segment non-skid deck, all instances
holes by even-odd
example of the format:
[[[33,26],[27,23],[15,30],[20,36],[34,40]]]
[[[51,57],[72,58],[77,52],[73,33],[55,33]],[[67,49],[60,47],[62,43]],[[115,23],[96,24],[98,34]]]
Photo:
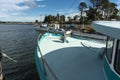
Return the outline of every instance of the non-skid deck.
[[[103,61],[99,56],[100,52],[104,51],[103,50],[102,47],[105,47],[105,44],[101,42],[93,40],[83,39],[78,39],[70,37],[67,37],[68,43],[62,43],[59,36],[53,36],[52,35],[45,37],[45,39],[39,45],[44,58],[45,58],[45,60],[55,75],[58,79],[59,80],[106,80],[104,73],[103,65]],[[46,68],[47,76],[47,80],[54,80],[54,78],[53,76],[47,67]],[[38,56],[40,57],[39,53]]]

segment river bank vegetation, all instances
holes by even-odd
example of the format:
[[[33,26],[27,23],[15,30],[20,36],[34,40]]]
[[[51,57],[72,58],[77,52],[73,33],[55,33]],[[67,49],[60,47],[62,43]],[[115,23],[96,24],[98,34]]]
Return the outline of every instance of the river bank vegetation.
[[[91,24],[92,21],[99,20],[119,20],[119,15],[118,13],[119,11],[117,7],[117,4],[114,3],[109,1],[110,0],[90,0],[90,3],[92,4],[88,5],[84,2],[80,2],[80,3],[77,8],[79,9],[80,13],[80,15],[74,15],[74,17],[69,16],[67,17],[64,15],[57,14],[55,15],[49,15],[45,16],[43,23],[54,23],[69,24],[73,23],[76,24],[84,24],[82,23],[87,24]]]
[[[91,31],[95,31],[90,27],[90,23],[91,25],[92,21],[101,20],[106,20],[104,21],[110,20],[108,21],[113,20],[120,20],[120,16],[119,12],[120,14],[118,7],[117,9],[117,4],[114,3],[109,1],[110,0],[89,0],[89,4],[85,2],[80,2],[78,6],[77,4],[78,7],[76,7],[79,11],[79,15],[74,15],[73,17],[69,16],[66,16],[62,14],[61,16],[61,14],[51,15],[46,15],[42,23],[50,24],[54,24],[55,23],[60,24],[60,27],[63,27],[70,24],[75,24],[76,28],[77,29],[82,30],[86,30],[84,31],[88,30],[88,32]]]

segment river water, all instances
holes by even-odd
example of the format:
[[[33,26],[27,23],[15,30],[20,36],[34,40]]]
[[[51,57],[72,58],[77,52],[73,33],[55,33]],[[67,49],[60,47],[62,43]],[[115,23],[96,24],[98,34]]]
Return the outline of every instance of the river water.
[[[5,57],[3,57],[2,62],[3,67],[3,71],[5,78],[5,80],[39,80],[39,79],[36,68],[35,61],[35,45],[38,34],[38,33],[39,32],[35,31],[35,27],[32,25],[16,24],[0,24],[0,45],[2,49],[2,53],[3,52],[12,58],[17,61],[17,63],[12,61]]]

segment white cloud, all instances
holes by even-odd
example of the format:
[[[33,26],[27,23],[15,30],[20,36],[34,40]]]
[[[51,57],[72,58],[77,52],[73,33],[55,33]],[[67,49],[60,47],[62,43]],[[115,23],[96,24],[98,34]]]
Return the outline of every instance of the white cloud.
[[[23,21],[28,22],[34,22],[37,18],[39,21],[39,17],[37,16],[32,17],[30,16],[23,16],[25,17],[21,16],[22,17],[16,17],[18,18],[14,17],[14,21],[21,21],[25,22]]]
[[[71,13],[66,15],[66,19],[67,21],[69,16],[70,17],[72,18],[76,15],[80,16],[80,13],[78,12],[74,12],[76,13]]]
[[[5,4],[17,4],[22,3],[26,0],[0,0],[0,3]]]
[[[69,16],[70,17],[72,18],[76,15],[80,16],[80,11],[77,9],[72,9],[74,8],[70,9],[64,9],[58,10],[54,13],[53,14],[57,15],[55,14],[65,15],[67,21]]]
[[[45,1],[43,0],[35,0],[38,1]]]
[[[8,14],[11,16],[16,16],[23,15],[27,15],[25,13],[19,12],[16,12]]]
[[[45,5],[39,5],[38,7],[39,7],[43,8],[47,6]]]
[[[5,13],[1,12],[0,13],[1,16],[0,17],[7,17],[9,16]]]
[[[80,15],[80,13],[78,12],[74,13],[72,13],[65,16],[68,17],[69,16],[73,18],[75,15]]]
[[[0,6],[2,9],[0,10],[5,11],[10,11],[19,10],[17,11],[22,10],[26,10],[30,8],[27,6],[20,6],[13,4],[14,5],[8,4],[1,4]]]
[[[37,17],[27,17],[27,16],[24,12],[23,14],[23,10],[27,10],[34,7],[38,7],[36,3],[35,4],[35,0],[0,0],[0,9],[1,7],[0,12],[0,21],[34,21],[34,20],[39,18]],[[41,1],[43,0],[38,0]],[[22,4],[24,5],[19,5]]]
[[[0,5],[1,3],[0,7],[3,9],[10,10],[10,9],[19,10],[24,10],[29,8],[29,6],[25,5],[24,6],[20,6],[17,4],[24,3],[27,1],[31,2],[30,1],[32,0],[0,0]]]
[[[0,0],[0,9],[1,7],[0,12],[5,13],[5,14],[10,13],[10,10],[12,12],[13,10],[13,12],[25,10],[29,9],[30,8],[26,5],[22,6],[20,6],[17,4],[24,3],[25,0]]]
[[[32,0],[28,0],[24,2],[27,6],[33,8],[33,7],[37,7],[36,3]]]
[[[0,17],[0,20],[3,21],[9,21],[22,22],[34,22],[37,18],[38,21],[43,21],[44,17],[45,16],[41,16],[41,18],[38,16],[32,16],[34,17],[28,16],[23,16],[25,17],[21,16],[8,16],[6,17]],[[40,20],[40,19],[41,19],[42,20]]]
[[[62,9],[57,11],[59,12],[57,13],[67,15],[74,13],[78,13],[80,11],[77,9]]]

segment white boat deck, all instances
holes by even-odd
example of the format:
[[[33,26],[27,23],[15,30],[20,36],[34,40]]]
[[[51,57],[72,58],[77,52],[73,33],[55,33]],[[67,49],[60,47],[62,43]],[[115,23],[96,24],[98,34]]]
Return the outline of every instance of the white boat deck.
[[[58,79],[59,80],[106,80],[104,73],[103,66],[103,61],[98,55],[104,50],[100,48],[106,47],[105,46],[105,44],[101,42],[93,40],[78,39],[70,37],[67,37],[68,43],[62,43],[59,36],[50,36],[52,35],[48,36],[39,44],[40,46],[41,51],[45,59],[49,66],[57,77]],[[54,80],[54,78],[51,74],[47,68],[46,66],[47,74],[47,80]],[[41,57],[38,53],[39,58]],[[81,45],[84,44],[85,46]],[[86,46],[88,47],[85,47]]]

